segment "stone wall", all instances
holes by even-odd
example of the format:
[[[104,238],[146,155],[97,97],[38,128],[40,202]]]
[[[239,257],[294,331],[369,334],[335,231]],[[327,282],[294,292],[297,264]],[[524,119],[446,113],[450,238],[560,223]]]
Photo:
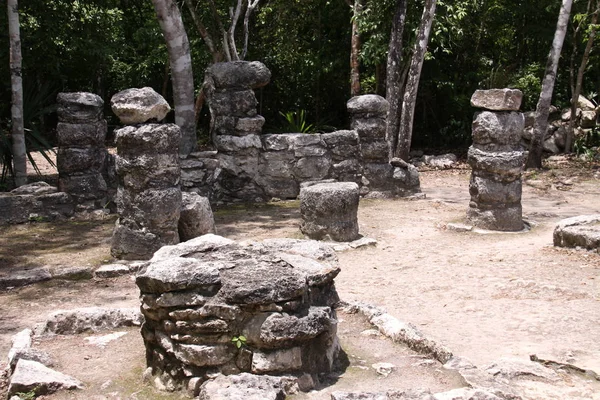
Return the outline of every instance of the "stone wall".
[[[388,107],[387,101],[380,96],[370,95],[353,98],[347,104],[352,117],[352,130],[342,130],[330,133],[306,134],[302,133],[262,134],[262,127],[265,121],[256,111],[257,101],[252,89],[266,85],[270,77],[270,73],[263,64],[256,62],[216,63],[207,70],[205,82],[207,97],[212,116],[211,130],[217,152],[193,153],[182,160],[182,189],[209,197],[213,203],[224,202],[263,202],[274,198],[285,199],[298,198],[301,182],[327,180],[354,182],[361,186],[361,194],[374,197],[385,196],[405,196],[420,192],[418,173],[416,168],[401,162],[389,163],[387,143],[385,139],[385,117]]]

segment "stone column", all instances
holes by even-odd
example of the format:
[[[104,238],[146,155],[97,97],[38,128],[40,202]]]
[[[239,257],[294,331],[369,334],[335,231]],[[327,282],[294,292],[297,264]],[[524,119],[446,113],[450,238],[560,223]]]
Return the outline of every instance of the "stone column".
[[[522,94],[519,90],[503,89],[477,90],[471,100],[471,106],[487,110],[476,113],[472,127],[473,145],[469,148],[468,161],[473,169],[469,188],[471,199],[467,213],[467,218],[474,226],[484,229],[503,231],[519,231],[523,229],[521,198],[522,190],[521,174],[528,153],[521,148],[520,141],[524,126],[524,114],[518,111],[521,103]]]
[[[265,120],[257,112],[257,100],[253,90],[267,85],[270,79],[271,74],[264,64],[257,62],[236,61],[214,64],[206,70],[205,85],[207,93],[207,99],[211,114],[211,136],[219,153],[219,158],[222,170],[221,175],[222,196],[224,201],[244,201],[249,202],[262,201],[266,199],[264,192],[255,182],[258,167],[259,153],[262,149],[260,137]]]
[[[106,203],[107,187],[105,180],[102,175],[108,153],[105,144],[107,128],[106,121],[103,117],[103,101],[99,96],[89,93],[59,93],[57,98],[58,106],[58,116],[57,137],[58,141],[57,166],[59,174],[59,190],[70,194],[80,209],[91,209],[104,207]]]
[[[123,127],[115,132],[117,145],[116,170],[118,176],[117,205],[119,217],[114,231],[111,252],[113,256],[123,259],[150,259],[154,252],[163,246],[179,243],[178,226],[182,200],[180,184],[179,144],[181,132],[176,124],[145,123],[149,121],[161,121],[171,109],[164,98],[150,88],[142,89],[130,89],[116,94],[111,101],[111,107],[122,122],[136,125]]]
[[[398,159],[389,160],[389,147],[386,137],[386,120],[389,104],[383,97],[376,95],[355,96],[347,102],[347,109],[351,116],[351,128],[359,134],[361,159],[363,170],[363,176],[361,194],[367,197],[387,197],[412,195],[420,192],[420,182],[417,168]]]

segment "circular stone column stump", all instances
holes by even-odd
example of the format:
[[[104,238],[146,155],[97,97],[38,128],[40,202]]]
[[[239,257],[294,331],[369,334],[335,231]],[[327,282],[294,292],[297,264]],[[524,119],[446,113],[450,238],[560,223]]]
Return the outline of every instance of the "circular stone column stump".
[[[336,182],[334,183],[318,183],[302,187],[300,193],[300,210],[302,219],[300,230],[311,239],[321,240],[326,239],[343,242],[356,240],[359,236],[358,220],[357,215],[359,200],[359,188],[357,184],[352,182]]]

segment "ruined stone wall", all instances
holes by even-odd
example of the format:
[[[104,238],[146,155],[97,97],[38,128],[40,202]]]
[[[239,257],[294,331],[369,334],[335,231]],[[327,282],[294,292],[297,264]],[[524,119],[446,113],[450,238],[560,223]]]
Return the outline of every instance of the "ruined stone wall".
[[[207,70],[205,81],[208,101],[212,116],[211,131],[217,152],[192,153],[182,160],[182,189],[209,197],[212,203],[247,202],[263,202],[273,198],[288,199],[298,198],[301,183],[309,181],[330,180],[358,183],[361,188],[361,194],[374,197],[385,196],[404,196],[420,192],[418,173],[417,169],[404,163],[397,162],[393,165],[388,162],[388,149],[385,137],[385,119],[388,107],[387,101],[379,96],[371,95],[355,97],[348,102],[348,108],[352,116],[352,130],[342,130],[330,133],[306,134],[302,133],[262,134],[262,127],[265,121],[257,112],[257,101],[252,89],[266,85],[270,78],[270,72],[263,64],[256,62],[216,63]]]

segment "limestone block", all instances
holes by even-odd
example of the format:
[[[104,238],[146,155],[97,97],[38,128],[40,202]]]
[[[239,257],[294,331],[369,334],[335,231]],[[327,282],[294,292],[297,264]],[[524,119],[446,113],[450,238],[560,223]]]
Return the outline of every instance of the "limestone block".
[[[110,308],[90,307],[71,310],[61,311],[57,311],[51,314],[44,324],[42,329],[42,333],[49,334],[71,335],[86,332],[95,332],[129,326],[140,326],[143,320],[142,316],[138,308]]]
[[[178,227],[179,235],[181,241],[186,241],[208,233],[215,233],[214,216],[208,198],[199,195],[194,193],[182,193],[182,203]]]
[[[389,156],[388,151],[388,143],[384,141],[379,141],[375,142],[371,142],[361,143],[360,148],[361,154],[363,159],[368,161],[377,160],[382,162],[386,162]]]
[[[153,253],[165,245],[178,243],[178,238],[171,240],[161,238],[157,233],[152,233],[146,228],[140,228],[132,221],[120,218],[116,224],[111,243],[111,255],[116,258],[128,260],[146,260],[151,258]]]
[[[58,109],[57,111],[59,122],[72,123],[70,124],[93,123],[98,122],[102,117],[104,102],[100,97],[92,93],[78,92],[74,92],[72,93],[59,93],[57,97]]]
[[[332,164],[330,158],[326,156],[322,157],[301,157],[296,163],[293,170],[294,171],[294,175],[302,180],[310,179],[315,180],[320,180],[326,178],[329,174]]]
[[[293,149],[296,149],[307,146],[314,146],[323,145],[322,139],[320,134],[315,134],[293,133],[287,134],[291,139]]]
[[[487,209],[471,201],[468,211],[467,209],[467,218],[471,223],[479,228],[500,231],[520,231],[524,229],[522,217],[522,208],[520,204],[502,208],[496,208],[494,207]]]
[[[238,135],[261,134],[263,125],[265,124],[265,118],[259,115],[255,117],[249,118],[240,118],[236,120],[234,133]]]
[[[571,119],[571,115],[572,113],[570,108],[566,108],[568,109],[564,109],[561,114],[561,120],[565,122],[567,122]],[[578,119],[581,117],[582,111],[581,109],[577,108],[575,118]]]
[[[471,106],[488,110],[499,111],[518,111],[522,101],[523,95],[521,91],[516,89],[492,89],[488,90],[476,90],[472,96],[471,101]]]
[[[293,167],[296,160],[293,153],[281,151],[282,152],[264,152],[260,153],[259,170],[258,168],[259,175],[257,179],[262,177],[273,178],[293,179]],[[265,179],[267,182],[271,179]]]
[[[520,204],[522,192],[522,183],[520,179],[507,183],[499,182],[491,178],[476,176],[475,175],[471,177],[469,191],[471,196],[471,200],[478,203],[497,204],[503,207],[508,204]]]
[[[475,114],[475,116],[472,127],[472,133],[474,146],[483,148],[489,150],[503,150],[517,145],[520,141],[524,127],[524,117],[522,113],[514,112],[496,112],[484,111]]]
[[[57,135],[57,140],[59,147],[77,147],[94,146],[103,147],[105,144],[107,129],[107,121],[103,119],[95,122],[75,124],[69,123],[59,122],[56,129]]]
[[[60,147],[58,150],[56,159],[57,167],[60,173],[68,175],[76,173],[86,173],[101,172],[106,160],[107,152],[105,148],[97,147],[78,148],[74,147]]]
[[[358,185],[354,183],[332,183],[330,184],[319,184],[302,188],[300,194],[300,209],[302,217],[300,230],[312,239],[330,238],[336,241],[352,241],[358,237],[358,224],[357,215],[359,199]]]
[[[581,94],[578,99],[578,103],[577,107],[583,111],[591,111],[595,110],[596,106],[589,100],[583,96]]]
[[[164,119],[171,109],[169,105],[164,98],[150,87],[134,88],[124,90],[115,94],[111,99],[111,109],[123,124],[130,125],[146,123],[151,120],[159,122]]]
[[[239,136],[220,135],[215,138],[215,144],[216,148],[220,151],[227,152],[238,152],[243,151],[247,149],[262,149],[262,143],[259,136],[251,134],[249,135],[238,137]]]
[[[219,271],[215,266],[192,258],[182,258],[178,257],[154,262],[149,265],[145,271],[136,277],[136,283],[143,293],[160,293],[172,291],[208,288],[221,283]]]
[[[591,128],[595,127],[597,122],[597,113],[594,111],[583,111],[581,116],[580,123],[580,127],[584,129]]]
[[[388,111],[389,107],[389,103],[383,97],[376,95],[364,95],[351,98],[347,103],[347,108],[349,113],[354,114],[372,114],[385,115]]]
[[[600,214],[592,215],[579,216],[561,220],[556,227],[553,234],[554,245],[561,247],[580,247],[591,250],[600,250]]]
[[[325,307],[311,307],[307,316],[299,318],[295,316],[286,315],[278,313],[271,314],[263,323],[260,330],[260,339],[262,343],[267,346],[276,348],[286,346],[290,346],[294,343],[299,343],[308,341],[329,330],[331,322],[329,313],[332,311]]]
[[[386,123],[385,118],[381,117],[382,118],[356,118],[352,120],[350,127],[354,130],[358,132],[361,142],[362,143],[366,142],[379,141],[385,141],[386,131]]]
[[[271,74],[267,67],[262,62],[233,61],[235,62],[228,62],[216,63],[210,66],[206,72],[207,76],[211,77],[216,88],[247,88],[256,89],[264,86],[268,84],[271,78]]]
[[[126,126],[115,131],[115,139],[119,156],[127,158],[136,158],[143,154],[155,155],[158,154],[178,154],[178,150],[181,133],[179,127],[174,124],[145,124],[140,126]]]
[[[140,227],[145,227],[151,230],[177,230],[178,222],[180,216],[182,197],[180,189],[175,187],[164,189],[148,189],[138,193],[133,192],[119,188],[117,195],[117,202],[118,212],[121,218],[129,219],[137,222]]]
[[[208,345],[195,345],[179,344],[174,346],[174,354],[177,359],[184,363],[200,367],[213,366],[224,364],[234,358],[235,352],[233,346],[221,345],[210,346]]]
[[[285,381],[293,382],[292,378],[268,376],[269,375],[256,375],[247,373],[243,373],[238,375],[220,375],[216,379],[207,381],[201,386],[198,399],[204,400],[281,400],[285,398],[287,393],[286,389],[290,384]]]
[[[78,202],[88,200],[98,199],[102,198],[106,195],[107,187],[106,183],[103,177],[100,173],[94,173],[90,174],[73,176],[59,176],[58,187],[60,191],[68,193],[78,201]]]
[[[291,147],[293,143],[292,140],[293,136],[289,134],[267,134],[260,136],[263,144],[264,150],[269,151],[279,151],[286,150]]]
[[[40,268],[35,268],[24,270],[11,271],[9,275],[0,275],[0,289],[5,289],[9,287],[17,287],[29,285],[45,281],[52,279],[51,273],[49,271],[45,266]]]
[[[8,391],[9,396],[18,393],[26,393],[35,390],[36,395],[41,395],[50,394],[63,389],[71,390],[83,388],[83,384],[76,379],[51,369],[38,362],[21,359],[17,364],[17,366],[10,380]]]
[[[250,117],[255,117],[257,114],[256,108],[258,104],[256,97],[253,90],[230,90],[216,92],[208,99],[212,115],[217,115],[232,116],[241,118]]]
[[[529,153],[523,151],[501,152],[485,152],[470,146],[468,153],[468,162],[475,171],[484,171],[488,173],[497,175],[511,181],[521,176],[524,164]]]
[[[255,351],[252,358],[252,372],[257,374],[283,372],[298,370],[302,368],[302,354],[300,346],[286,349],[269,352]]]

